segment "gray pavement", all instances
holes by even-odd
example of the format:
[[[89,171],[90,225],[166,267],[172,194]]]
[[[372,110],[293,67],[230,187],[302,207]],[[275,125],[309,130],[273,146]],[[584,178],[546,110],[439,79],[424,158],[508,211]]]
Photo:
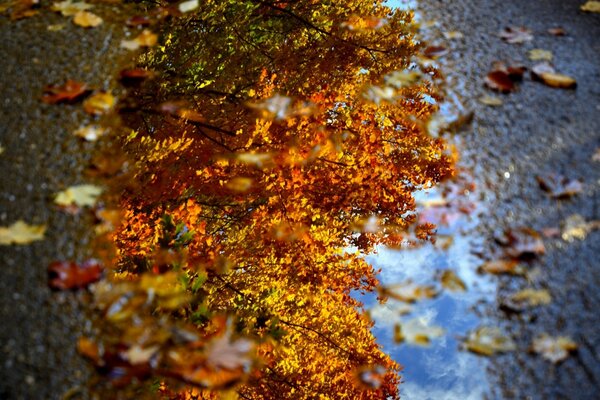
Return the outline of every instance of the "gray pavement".
[[[558,227],[570,215],[579,214],[587,220],[600,219],[599,207],[600,163],[590,160],[600,143],[600,14],[585,14],[578,9],[585,1],[563,0],[516,1],[485,0],[477,1],[457,0],[453,1],[427,0],[420,3],[424,19],[437,21],[432,31],[437,33],[434,43],[448,45],[451,49],[445,60],[451,86],[457,88],[475,114],[474,123],[458,138],[464,147],[462,159],[475,170],[478,178],[489,192],[486,201],[487,211],[478,230],[488,238],[490,254],[494,249],[493,234],[505,228],[525,226],[540,230],[547,227]],[[508,315],[498,310],[497,303],[489,305],[490,323],[503,327],[515,338],[521,351],[495,357],[488,374],[492,389],[490,398],[525,399],[596,399],[600,390],[600,290],[600,232],[595,231],[582,241],[566,242],[559,238],[545,239],[547,254],[531,263],[531,268],[539,268],[540,274],[532,286],[549,289],[554,303],[519,315]],[[512,61],[530,66],[535,64],[527,59],[527,50],[540,48],[552,51],[557,71],[577,78],[577,90],[554,89],[532,81],[527,75],[516,93],[499,96],[505,104],[498,107],[483,106],[476,99],[484,94],[493,94],[482,85],[493,61]],[[579,345],[579,351],[558,366],[524,350],[540,332],[571,336]],[[546,173],[557,173],[585,181],[585,192],[571,199],[555,200],[539,189],[536,176]],[[533,31],[534,41],[520,45],[505,43],[497,36],[501,29],[510,25],[525,26]],[[500,278],[498,297],[528,286],[526,280],[515,278]],[[464,39],[447,40],[442,37],[442,32],[461,31]],[[554,27],[563,27],[568,34],[563,37],[551,36],[546,30]]]

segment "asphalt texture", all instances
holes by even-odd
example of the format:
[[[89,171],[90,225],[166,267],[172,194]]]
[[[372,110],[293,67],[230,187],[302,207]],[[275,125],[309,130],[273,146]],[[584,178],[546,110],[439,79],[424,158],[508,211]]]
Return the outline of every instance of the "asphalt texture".
[[[89,182],[84,173],[96,144],[84,142],[72,134],[79,126],[92,122],[93,118],[85,114],[80,104],[68,105],[48,105],[40,101],[44,86],[51,84],[63,84],[68,78],[84,82],[96,89],[110,89],[114,84],[119,63],[127,51],[118,48],[124,33],[123,24],[106,23],[94,29],[85,29],[74,25],[68,18],[50,11],[46,1],[38,15],[17,21],[11,21],[5,16],[0,16],[0,144],[5,149],[0,156],[0,226],[7,226],[20,219],[32,224],[47,224],[46,240],[18,246],[0,246],[0,400],[86,398],[85,388],[90,372],[87,363],[76,352],[77,337],[91,330],[84,307],[85,292],[52,292],[48,286],[47,265],[54,260],[84,260],[90,256],[88,245],[91,239],[93,217],[89,210],[73,215],[60,210],[53,204],[53,195],[69,186]],[[65,25],[60,31],[48,31],[48,25]],[[103,16],[102,8],[94,8]]]
[[[488,239],[490,260],[497,257],[494,235],[503,230],[522,226],[537,229],[559,227],[567,217],[577,213],[587,220],[600,220],[599,204],[600,164],[591,160],[600,143],[600,15],[581,12],[579,8],[583,0],[508,1],[504,0],[455,1],[428,0],[419,2],[423,19],[436,22],[430,28],[433,43],[447,46],[450,50],[443,61],[450,86],[461,95],[467,108],[474,111],[474,121],[457,137],[462,145],[462,162],[470,166],[487,192],[484,202],[487,209],[478,231]],[[488,375],[490,382],[490,399],[596,399],[600,390],[600,289],[600,231],[594,231],[583,240],[567,242],[558,237],[545,239],[546,254],[532,261],[528,266],[539,271],[531,283],[519,278],[499,277],[498,301],[489,305],[487,323],[504,328],[517,343],[519,351],[494,357]],[[527,73],[517,92],[505,95],[495,94],[484,87],[484,79],[494,61],[516,62],[530,67],[535,63],[527,58],[527,51],[535,48],[550,50],[554,55],[553,64],[558,72],[574,77],[578,83],[576,90],[555,89],[531,80]],[[578,351],[563,362],[555,365],[528,351],[533,338],[544,332],[556,336],[570,336],[579,346]],[[498,308],[499,300],[507,294],[526,287],[545,288],[552,294],[552,304],[520,314],[506,314]],[[535,176],[556,173],[585,182],[584,192],[570,199],[555,200],[540,189]],[[525,26],[533,31],[534,40],[523,44],[507,44],[497,35],[506,26]],[[485,93],[500,97],[505,104],[498,107],[485,106],[476,100]],[[443,32],[461,31],[465,38],[452,40],[444,39]],[[568,34],[562,37],[550,35],[546,30],[561,26]]]

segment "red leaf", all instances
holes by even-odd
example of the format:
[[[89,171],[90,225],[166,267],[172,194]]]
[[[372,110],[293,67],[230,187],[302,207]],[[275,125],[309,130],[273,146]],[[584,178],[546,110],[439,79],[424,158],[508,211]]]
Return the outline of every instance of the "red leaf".
[[[505,93],[511,92],[517,90],[513,80],[507,72],[496,70],[489,72],[485,79],[485,83],[489,88]]]
[[[102,273],[102,268],[98,261],[94,260],[88,260],[81,264],[78,264],[73,262],[61,261],[56,261],[50,264],[48,268],[48,272],[50,277],[49,284],[50,288],[61,290],[66,290],[79,288],[83,288],[94,282],[98,281],[101,277]]]
[[[44,88],[44,93],[42,97],[42,101],[47,104],[68,103],[74,102],[84,96],[88,91],[87,84],[68,79],[65,84],[61,86],[53,85],[49,85]]]

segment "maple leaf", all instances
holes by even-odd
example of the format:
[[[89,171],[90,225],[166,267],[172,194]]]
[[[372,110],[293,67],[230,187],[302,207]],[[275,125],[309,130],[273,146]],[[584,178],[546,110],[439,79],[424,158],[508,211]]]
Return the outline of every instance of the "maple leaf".
[[[19,220],[7,227],[0,227],[0,245],[23,244],[28,244],[34,241],[43,240],[46,229],[46,225],[30,225],[21,220]]]
[[[65,290],[87,287],[90,284],[97,281],[101,278],[103,269],[99,262],[95,260],[88,260],[80,265],[74,262],[60,261],[55,261],[48,266],[48,272],[50,277],[49,286],[54,289]]]
[[[88,206],[94,206],[103,189],[97,186],[88,184],[83,184],[72,186],[56,194],[54,202],[56,204],[64,207],[73,206],[83,207]]]
[[[65,84],[61,86],[53,85],[49,85],[45,87],[43,96],[42,97],[42,101],[48,104],[66,103],[70,103],[78,100],[88,92],[87,84],[68,79]]]

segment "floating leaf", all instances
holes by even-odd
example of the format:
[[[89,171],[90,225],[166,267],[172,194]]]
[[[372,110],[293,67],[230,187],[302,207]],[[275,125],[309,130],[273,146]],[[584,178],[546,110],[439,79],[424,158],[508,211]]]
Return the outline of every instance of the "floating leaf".
[[[451,291],[466,291],[467,287],[464,281],[458,277],[454,271],[450,270],[444,270],[440,276],[440,281],[443,287]]]
[[[552,337],[549,335],[544,333],[534,339],[532,346],[532,350],[540,355],[544,358],[556,364],[566,359],[570,352],[577,350],[578,346],[573,340],[568,337],[562,336],[556,337]]]
[[[404,283],[385,287],[381,286],[378,289],[381,297],[389,297],[404,302],[413,303],[419,300],[435,298],[439,294],[438,290],[433,286],[429,285],[418,285],[409,280]]]
[[[104,135],[107,131],[106,129],[96,125],[88,125],[78,128],[74,133],[74,135],[82,138],[88,141],[96,141],[100,137]]]
[[[516,345],[512,339],[504,335],[498,328],[492,327],[480,327],[469,334],[467,338],[464,342],[466,349],[474,353],[485,356],[491,356],[496,353],[513,351],[516,350]]]
[[[501,106],[503,103],[502,99],[499,98],[494,96],[484,95],[477,99],[483,104],[490,106]]]
[[[142,47],[151,47],[157,44],[158,39],[158,35],[154,33],[147,29],[145,29],[135,38],[131,40],[122,40],[120,46],[123,48],[130,50],[136,50]]]
[[[97,260],[89,260],[81,264],[78,264],[74,262],[58,261],[51,263],[48,268],[48,272],[50,277],[49,286],[54,289],[65,290],[87,287],[90,284],[99,280],[102,275],[102,267]]]
[[[518,261],[514,260],[496,260],[494,261],[490,261],[485,263],[478,268],[478,271],[492,274],[497,275],[503,274],[516,275],[524,275],[526,271],[522,265],[520,265]]]
[[[77,25],[85,28],[96,27],[103,23],[103,19],[95,14],[87,11],[78,11],[73,18],[73,22]]]
[[[600,13],[600,1],[587,1],[587,2],[580,6],[580,8],[582,11],[594,13]]]
[[[42,97],[42,101],[47,104],[68,103],[74,102],[84,96],[88,90],[86,84],[69,79],[63,86],[49,85],[44,88],[44,93]]]
[[[60,12],[64,16],[73,16],[82,11],[84,11],[92,8],[93,6],[82,1],[80,2],[74,2],[71,0],[67,0],[58,3],[54,3],[51,8],[53,11]]]
[[[22,220],[18,220],[10,226],[6,227],[0,226],[0,245],[23,244],[28,244],[34,241],[43,240],[46,229],[46,225],[29,225]]]
[[[550,174],[548,175],[535,177],[542,189],[549,192],[552,196],[552,197],[559,198],[571,197],[583,191],[583,185],[581,181],[569,179],[557,174]]]
[[[528,56],[530,60],[535,61],[552,61],[553,57],[553,53],[550,51],[542,49],[533,49],[528,52]]]
[[[499,36],[504,40],[509,43],[514,44],[520,44],[532,40],[533,38],[532,32],[528,29],[524,27],[515,27],[513,26],[505,28],[500,32]]]
[[[83,106],[84,110],[89,114],[94,115],[101,115],[109,111],[114,106],[116,102],[116,98],[109,92],[97,92],[88,98],[84,101]]]
[[[432,339],[442,336],[445,331],[441,327],[429,325],[427,320],[424,318],[416,318],[402,324],[395,325],[394,330],[394,340],[398,343],[405,341],[408,343],[421,346],[429,346]]]
[[[178,8],[180,12],[185,13],[195,10],[199,5],[199,0],[190,0],[182,2],[178,6]]]
[[[56,195],[54,202],[58,205],[66,207],[73,206],[83,207],[86,206],[93,206],[102,192],[101,188],[97,186],[89,184],[83,184],[81,185],[77,185],[70,187]]]

